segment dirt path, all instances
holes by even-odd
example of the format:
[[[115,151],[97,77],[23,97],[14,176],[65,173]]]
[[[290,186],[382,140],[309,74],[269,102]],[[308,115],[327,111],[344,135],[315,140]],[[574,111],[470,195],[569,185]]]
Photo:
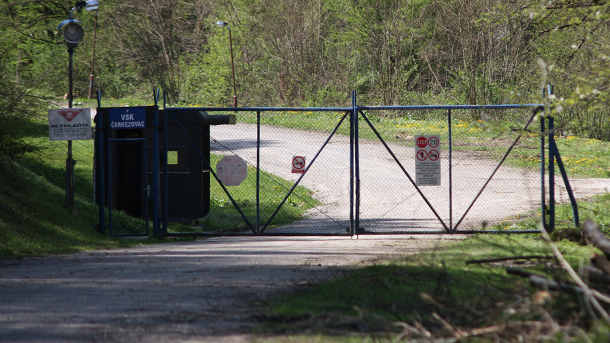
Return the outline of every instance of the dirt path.
[[[248,342],[250,329],[255,323],[251,317],[259,302],[272,294],[319,282],[361,265],[365,261],[409,254],[446,243],[448,239],[428,236],[411,239],[404,237],[392,237],[374,238],[361,236],[360,239],[340,238],[272,238],[268,237],[228,238],[217,238],[186,243],[172,243],[128,249],[82,253],[68,256],[0,261],[0,342]]]

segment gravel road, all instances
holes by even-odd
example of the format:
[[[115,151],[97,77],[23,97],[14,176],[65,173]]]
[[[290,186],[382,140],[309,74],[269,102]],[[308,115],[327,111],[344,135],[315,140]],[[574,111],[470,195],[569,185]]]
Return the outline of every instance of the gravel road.
[[[251,318],[260,302],[270,295],[319,282],[361,265],[366,261],[409,254],[445,243],[448,238],[430,237],[362,237],[358,238],[280,238],[266,237],[216,238],[185,243],[174,243],[76,254],[64,256],[0,261],[0,342],[248,342],[250,329],[256,323]]]

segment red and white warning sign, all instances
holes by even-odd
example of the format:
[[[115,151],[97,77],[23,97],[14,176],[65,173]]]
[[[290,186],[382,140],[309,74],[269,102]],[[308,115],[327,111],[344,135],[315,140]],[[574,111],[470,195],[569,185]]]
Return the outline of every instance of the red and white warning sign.
[[[305,172],[305,156],[293,156],[292,163],[292,173],[304,174]]]
[[[420,136],[415,136],[416,145],[415,150],[416,157],[415,161],[416,165],[416,184],[419,186],[428,186],[435,185],[437,186],[441,184],[440,171],[440,135],[422,135]]]
[[[51,141],[64,140],[83,140],[92,139],[92,132],[90,108],[65,108],[63,109],[51,109],[48,111],[49,133],[49,138]]]

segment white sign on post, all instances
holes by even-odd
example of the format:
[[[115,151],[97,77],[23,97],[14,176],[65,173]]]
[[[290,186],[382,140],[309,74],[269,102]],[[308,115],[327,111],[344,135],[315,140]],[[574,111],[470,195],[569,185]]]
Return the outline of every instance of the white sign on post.
[[[419,136],[415,136],[416,147],[415,148],[416,160],[416,185],[421,186],[437,186],[441,184],[440,171],[440,135],[421,135]]]
[[[92,139],[92,132],[90,108],[68,108],[66,109],[50,109],[48,113],[49,131],[49,138],[51,141],[66,140],[83,140]]]

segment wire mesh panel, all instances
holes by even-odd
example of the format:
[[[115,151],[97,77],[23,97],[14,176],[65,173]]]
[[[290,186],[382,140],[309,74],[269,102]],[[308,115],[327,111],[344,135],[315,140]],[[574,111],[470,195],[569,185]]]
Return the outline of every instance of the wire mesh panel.
[[[117,236],[122,235],[148,235],[148,212],[147,201],[149,189],[146,179],[146,139],[108,139],[108,161],[109,179],[107,192],[109,212],[109,234]]]
[[[266,234],[348,234],[350,213],[349,209],[350,161],[349,115],[343,112],[295,111],[285,112],[241,113],[235,126],[212,127],[211,132],[212,159],[218,159],[228,155],[236,155],[248,164],[248,176],[240,186],[228,187],[230,193],[241,206],[256,232]],[[217,208],[229,205],[227,196],[212,188],[212,212]],[[256,185],[258,185],[260,197],[256,199]]]
[[[515,214],[534,209],[539,203],[538,187],[541,179],[534,167],[521,165],[519,157],[509,157],[499,169],[500,163],[530,119],[532,112],[526,109],[504,110],[393,110],[362,111],[359,123],[359,196],[359,233],[391,233],[452,232],[459,230],[484,228],[497,225]],[[440,186],[417,185],[415,137],[421,135],[440,135]]]

